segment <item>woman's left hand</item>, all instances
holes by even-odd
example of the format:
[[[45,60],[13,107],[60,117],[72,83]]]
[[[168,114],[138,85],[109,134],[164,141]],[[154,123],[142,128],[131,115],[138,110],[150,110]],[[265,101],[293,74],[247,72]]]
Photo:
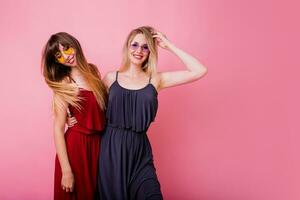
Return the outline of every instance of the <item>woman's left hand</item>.
[[[76,123],[77,125],[77,121],[75,117],[69,116],[68,115],[66,122],[69,128],[73,127]]]
[[[164,34],[158,31],[156,31],[152,33],[152,37],[155,38],[158,46],[164,49],[168,49],[169,50],[171,48],[172,44],[167,38]]]

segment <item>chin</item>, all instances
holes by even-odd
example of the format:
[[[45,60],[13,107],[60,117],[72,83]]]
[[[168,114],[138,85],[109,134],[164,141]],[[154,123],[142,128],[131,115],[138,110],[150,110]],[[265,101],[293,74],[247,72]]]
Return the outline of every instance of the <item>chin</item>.
[[[76,67],[77,65],[77,63],[75,62],[71,64],[68,64],[69,67]]]
[[[141,60],[138,60],[134,58],[130,58],[130,62],[135,65],[142,65],[144,63],[145,59]]]

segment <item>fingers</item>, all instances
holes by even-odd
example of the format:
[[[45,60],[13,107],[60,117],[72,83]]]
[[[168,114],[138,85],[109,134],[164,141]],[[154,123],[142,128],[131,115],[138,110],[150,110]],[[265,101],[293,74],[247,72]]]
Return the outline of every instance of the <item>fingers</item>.
[[[71,113],[69,109],[67,109],[67,115],[69,118],[72,117]]]
[[[74,124],[68,124],[68,128],[69,126],[70,128],[74,126]]]
[[[71,192],[71,188],[67,187],[65,187],[62,189],[66,192]]]
[[[64,174],[63,174],[61,182],[61,186],[64,191],[67,192],[72,192],[74,189],[75,182],[74,178],[73,173],[66,173]]]
[[[67,120],[67,123],[68,127],[73,127],[74,125],[74,124],[69,117]]]
[[[69,124],[71,127],[75,125],[77,122],[75,118],[71,118],[70,120],[70,124]]]
[[[62,186],[62,189],[66,192],[73,192],[74,190],[74,186],[68,186],[70,187],[66,186]]]
[[[67,120],[68,127],[73,127],[77,122],[76,118],[74,117],[68,117]]]
[[[152,32],[152,37],[155,38],[160,38],[162,36],[157,32],[153,33]]]
[[[156,34],[153,34],[152,36],[155,40],[159,42],[163,41],[163,39],[160,35]]]
[[[156,31],[152,33],[152,35],[154,38],[158,38],[156,37],[161,38],[167,38],[164,34],[158,31]]]
[[[157,41],[160,43],[161,42],[167,42],[167,38],[161,33],[159,32],[157,32],[153,34],[152,37]]]
[[[152,37],[155,38],[161,38],[159,35],[155,34],[153,34]]]

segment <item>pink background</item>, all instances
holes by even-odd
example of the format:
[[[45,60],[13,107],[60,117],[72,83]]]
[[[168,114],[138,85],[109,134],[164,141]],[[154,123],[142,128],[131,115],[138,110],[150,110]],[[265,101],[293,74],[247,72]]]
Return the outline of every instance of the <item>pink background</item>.
[[[232,0],[166,0],[98,1],[94,0],[80,1],[43,1],[35,0],[21,1],[11,0],[0,2],[0,36],[1,96],[0,100],[1,112],[0,118],[1,128],[0,153],[0,200],[53,199],[54,146],[53,141],[51,108],[50,104],[51,94],[42,77],[40,70],[41,49],[51,34],[60,31],[69,32],[79,40],[89,61],[97,65],[103,74],[108,71],[117,69],[121,60],[121,48],[128,33],[131,29],[141,25],[151,25],[162,31],[178,46],[200,59],[209,69],[208,75],[198,82],[162,91],[159,95],[159,111],[155,122],[148,133],[152,143],[157,171],[165,199],[175,200],[179,199],[226,200],[300,200],[300,156],[299,115],[300,111],[299,78],[300,67],[299,56],[299,5],[296,1],[254,0],[250,1]],[[160,49],[159,70],[183,69],[183,65],[175,56]]]

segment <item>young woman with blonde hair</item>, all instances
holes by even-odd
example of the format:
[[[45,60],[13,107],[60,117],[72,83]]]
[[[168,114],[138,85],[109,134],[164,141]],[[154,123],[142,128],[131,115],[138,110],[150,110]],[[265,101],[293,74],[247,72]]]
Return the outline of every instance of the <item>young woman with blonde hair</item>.
[[[151,148],[146,132],[155,117],[158,106],[157,95],[162,89],[188,83],[200,79],[208,71],[195,58],[178,48],[166,38],[163,34],[149,26],[144,26],[131,31],[126,40],[123,50],[123,61],[120,70],[116,72],[111,72],[106,75],[103,80],[105,84],[109,89],[109,97],[106,115],[107,125],[101,141],[101,155],[99,159],[99,174],[98,178],[99,184],[99,192],[101,199],[116,199],[120,200],[133,199],[139,200],[148,199],[163,199],[159,182],[156,175]],[[176,55],[185,65],[186,69],[181,71],[165,72],[157,72],[157,46],[167,50]]]
[[[105,123],[104,111],[106,108],[107,94],[106,89],[100,78],[100,74],[97,67],[87,62],[80,45],[77,39],[67,33],[61,32],[52,35],[46,44],[43,52],[42,63],[42,70],[46,82],[53,92],[54,128],[54,138],[57,156],[55,162],[54,200],[76,200],[80,199],[89,200],[94,200],[97,193],[97,185],[98,165],[100,142],[100,132],[104,129]],[[77,125],[68,128],[65,133],[65,126],[67,115],[73,115],[77,120]]]

